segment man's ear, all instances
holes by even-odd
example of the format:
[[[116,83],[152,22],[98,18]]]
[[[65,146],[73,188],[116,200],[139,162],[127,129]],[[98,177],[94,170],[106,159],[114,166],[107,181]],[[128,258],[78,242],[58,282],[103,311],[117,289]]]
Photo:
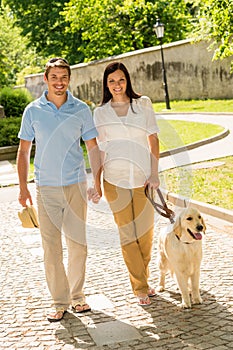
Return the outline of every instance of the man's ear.
[[[46,83],[47,82],[47,78],[44,72],[43,79]]]

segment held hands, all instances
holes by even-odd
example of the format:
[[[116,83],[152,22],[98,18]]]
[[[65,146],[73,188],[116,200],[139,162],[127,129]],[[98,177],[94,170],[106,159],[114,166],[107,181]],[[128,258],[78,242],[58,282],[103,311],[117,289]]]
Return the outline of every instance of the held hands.
[[[87,189],[88,200],[93,200],[91,201],[95,204],[98,204],[101,197],[100,195],[94,187],[91,187]]]

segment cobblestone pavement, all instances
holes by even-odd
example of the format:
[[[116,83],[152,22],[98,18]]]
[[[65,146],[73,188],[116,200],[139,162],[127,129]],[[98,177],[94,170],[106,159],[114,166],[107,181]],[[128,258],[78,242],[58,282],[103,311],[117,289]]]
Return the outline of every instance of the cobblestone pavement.
[[[180,305],[181,298],[172,279],[167,277],[166,291],[155,296],[150,307],[143,308],[137,305],[137,301],[132,294],[126,269],[122,259],[116,227],[106,202],[102,202],[96,206],[89,204],[88,215],[88,255],[85,291],[93,311],[80,315],[69,312],[60,323],[49,323],[46,318],[51,302],[44,276],[43,261],[39,231],[35,229],[22,229],[16,212],[21,208],[14,198],[0,202],[1,218],[0,224],[1,246],[0,350],[10,349],[37,350],[106,349],[143,350],[152,349],[179,350],[183,349],[202,350],[208,349],[215,350],[233,349],[233,225],[225,222],[218,221],[218,226],[212,217],[205,217],[207,224],[206,236],[203,242],[204,255],[201,270],[201,294],[204,301],[202,305],[195,305],[191,310],[181,310]],[[168,222],[155,216],[156,226],[153,253],[151,265],[151,285],[156,286],[158,271],[156,263],[157,249],[157,231]],[[66,260],[66,249],[64,251]]]

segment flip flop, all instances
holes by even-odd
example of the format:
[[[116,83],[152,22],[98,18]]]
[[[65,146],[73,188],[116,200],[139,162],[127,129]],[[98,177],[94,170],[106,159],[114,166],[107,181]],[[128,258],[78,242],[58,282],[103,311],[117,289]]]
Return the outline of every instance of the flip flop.
[[[47,320],[50,322],[58,322],[62,320],[64,316],[67,311],[62,308],[56,308],[54,312],[55,313],[52,313],[47,316]]]
[[[138,297],[138,305],[143,307],[148,306],[152,303],[151,302],[149,298],[149,296],[141,297],[138,296],[137,299]]]
[[[84,301],[83,303],[81,302],[79,303],[78,303],[74,306],[72,306],[73,311],[75,311],[77,313],[84,313],[90,311],[91,311],[91,307],[86,303]]]

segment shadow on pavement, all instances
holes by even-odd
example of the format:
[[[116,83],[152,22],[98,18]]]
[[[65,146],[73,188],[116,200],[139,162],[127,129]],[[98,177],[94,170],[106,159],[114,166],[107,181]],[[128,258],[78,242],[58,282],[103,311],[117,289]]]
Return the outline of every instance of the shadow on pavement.
[[[218,346],[226,346],[232,344],[232,332],[233,328],[232,323],[233,317],[231,312],[225,307],[217,302],[214,295],[206,291],[202,291],[203,304],[199,305],[193,305],[192,309],[182,309],[179,307],[181,298],[179,292],[173,292],[169,293],[170,300],[164,299],[162,293],[152,298],[152,305],[143,309],[143,313],[145,312],[151,316],[151,323],[134,328],[133,337],[129,330],[125,338],[124,330],[121,334],[121,339],[116,339],[119,328],[126,326],[133,328],[129,324],[119,320],[102,311],[93,311],[87,314],[79,315],[68,313],[61,322],[62,328],[56,330],[55,335],[59,342],[81,349],[93,349],[97,346],[104,346],[105,349],[113,349],[117,348],[126,349],[180,349],[206,349],[208,344],[213,345],[212,350]],[[91,334],[91,330],[96,329],[95,335]],[[112,324],[109,332],[108,324]],[[140,318],[140,307],[138,316]],[[101,333],[97,332],[99,327]],[[145,343],[145,347],[141,346]]]

